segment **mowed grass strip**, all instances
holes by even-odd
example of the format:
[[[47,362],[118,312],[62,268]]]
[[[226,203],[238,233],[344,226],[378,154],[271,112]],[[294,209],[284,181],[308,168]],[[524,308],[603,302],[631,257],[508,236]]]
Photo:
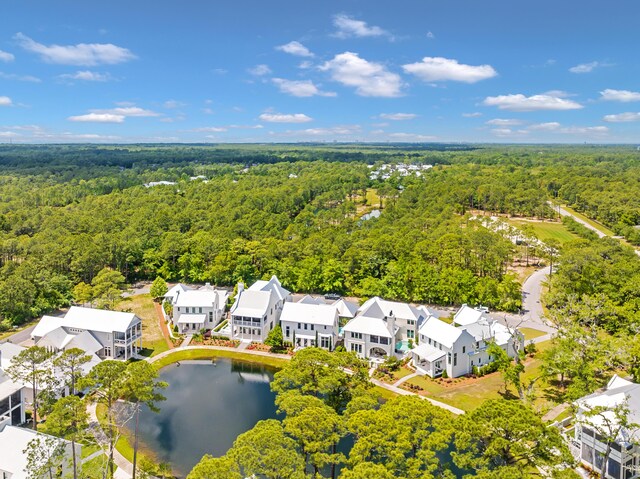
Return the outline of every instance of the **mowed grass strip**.
[[[526,225],[529,225],[538,239],[544,242],[550,240],[556,240],[561,243],[565,243],[579,238],[580,237],[570,232],[563,223],[553,222],[525,221],[514,219],[509,219],[508,222],[514,226],[519,228]]]
[[[117,309],[121,311],[133,311],[142,321],[143,347],[150,352],[150,356],[154,356],[169,349],[159,324],[154,302],[149,293],[124,298],[117,304]]]

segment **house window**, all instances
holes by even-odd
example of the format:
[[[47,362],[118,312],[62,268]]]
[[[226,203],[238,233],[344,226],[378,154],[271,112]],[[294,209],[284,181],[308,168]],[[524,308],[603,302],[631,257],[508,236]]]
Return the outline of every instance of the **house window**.
[[[274,329],[273,328],[273,320],[270,324],[270,330]]]
[[[411,339],[415,338],[415,332],[412,330],[407,330],[407,337]]]
[[[456,366],[457,364],[457,353],[454,353],[453,360],[453,366]]]
[[[350,350],[360,354],[362,353],[362,344],[356,343],[352,343],[350,346]]]
[[[111,357],[111,347],[105,347],[104,350],[104,355],[107,357]]]
[[[213,320],[213,313],[211,310],[209,313],[209,321],[212,322]]]
[[[463,355],[466,351],[466,346],[463,346],[462,349],[462,350]]]
[[[297,329],[301,329],[301,323],[297,323]]]
[[[447,353],[447,363],[450,364],[451,364],[451,353],[449,353],[451,352]]]
[[[202,307],[199,307],[199,314],[202,314]]]
[[[387,345],[390,343],[390,338],[380,337],[380,344]]]
[[[350,332],[351,338],[358,339],[362,339],[362,333],[356,332]]]
[[[416,325],[415,324],[415,320],[407,320],[407,324],[410,326]]]
[[[320,338],[321,346],[321,347],[326,349],[330,349],[331,345],[331,338],[329,337],[323,336]]]
[[[374,335],[370,335],[369,340],[372,343],[379,343],[379,337]]]
[[[308,328],[308,324],[306,323],[304,323],[304,330],[307,330]]]
[[[310,330],[314,331],[312,330],[314,330],[314,326],[312,323],[310,326]]]
[[[290,335],[290,328],[291,327],[287,326],[285,328],[285,337],[287,337],[287,339]]]
[[[431,345],[432,343],[432,342],[431,338],[428,338],[428,344]]]

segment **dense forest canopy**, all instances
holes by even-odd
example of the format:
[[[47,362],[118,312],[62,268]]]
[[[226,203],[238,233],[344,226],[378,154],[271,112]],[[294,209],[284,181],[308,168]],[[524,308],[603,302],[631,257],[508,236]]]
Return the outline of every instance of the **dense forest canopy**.
[[[448,145],[112,145],[0,146],[0,288],[7,293],[0,300],[0,316],[15,324],[70,302],[74,284],[91,282],[104,267],[120,271],[128,282],[161,276],[168,280],[211,283],[229,286],[276,274],[289,289],[302,292],[328,292],[442,304],[483,304],[495,309],[516,310],[520,305],[520,286],[508,268],[516,253],[512,241],[470,219],[475,211],[550,218],[554,214],[546,200],[557,198],[599,220],[638,243],[634,227],[640,218],[638,151],[628,146],[594,147]],[[405,175],[396,170],[375,180],[370,173],[384,164],[431,164],[433,169]],[[363,213],[382,205],[382,216],[366,221],[361,219]],[[176,184],[145,187],[146,182],[168,181]]]

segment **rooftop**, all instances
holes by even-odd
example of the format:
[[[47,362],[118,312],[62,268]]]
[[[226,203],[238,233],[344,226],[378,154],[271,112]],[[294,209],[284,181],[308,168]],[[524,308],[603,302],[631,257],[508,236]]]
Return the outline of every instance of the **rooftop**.
[[[338,315],[337,307],[331,305],[312,303],[304,303],[300,302],[296,303],[286,302],[283,308],[280,320],[282,322],[301,322],[319,325],[332,326],[336,323]]]

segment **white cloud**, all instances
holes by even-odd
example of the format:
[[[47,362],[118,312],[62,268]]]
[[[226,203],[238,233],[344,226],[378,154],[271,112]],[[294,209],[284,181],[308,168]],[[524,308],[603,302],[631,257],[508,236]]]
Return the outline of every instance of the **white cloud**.
[[[128,106],[126,107],[119,107],[111,109],[94,109],[89,111],[93,113],[104,114],[111,114],[118,115],[126,117],[156,117],[161,115],[156,112],[138,107],[132,106]]]
[[[59,75],[60,79],[69,81],[70,80],[76,80],[96,82],[105,82],[110,80],[111,76],[107,73],[102,73],[85,70],[86,71],[78,71],[72,74],[67,74]]]
[[[200,127],[202,128],[197,128],[192,131],[197,132],[202,132],[215,133],[224,132],[228,131],[228,128],[224,127]]]
[[[604,116],[603,120],[606,122],[629,122],[640,121],[640,112],[626,112],[624,113],[616,114],[612,114]]]
[[[30,75],[21,75],[10,73],[0,72],[0,78],[8,80],[13,80],[26,82],[39,83],[41,82],[41,79]]]
[[[249,69],[248,72],[253,75],[256,76],[263,76],[271,73],[272,72],[268,65],[264,64],[259,64],[254,67]]]
[[[544,122],[546,123],[541,123],[528,126],[528,130],[535,131],[555,131],[560,129],[561,125],[559,122]]]
[[[360,127],[357,125],[352,126],[346,125],[348,126],[339,126],[328,128],[312,128],[301,130],[297,132],[306,135],[316,136],[339,135],[349,135],[356,134],[360,132]]]
[[[580,64],[570,68],[569,69],[570,72],[579,74],[592,72],[596,68],[612,66],[611,64],[596,61]]]
[[[10,62],[14,61],[15,57],[14,55],[8,52],[2,51],[4,50],[0,50],[0,61],[6,62]]]
[[[164,102],[163,107],[169,109],[173,109],[182,107],[186,106],[186,104],[182,102],[175,100],[169,100]]]
[[[368,61],[359,57],[357,53],[349,52],[345,52],[335,56],[332,60],[325,62],[320,68],[320,70],[329,72],[333,80],[348,86],[355,87],[357,94],[362,96],[383,97],[396,97],[401,95],[402,82],[400,76],[387,70],[382,64]]]
[[[600,92],[602,100],[610,101],[629,102],[640,101],[640,92],[637,92],[626,90],[604,89],[606,90]]]
[[[7,96],[0,96],[0,106],[11,106],[12,104],[12,99]]]
[[[488,106],[495,106],[502,110],[526,112],[527,111],[556,110],[571,110],[584,108],[580,103],[562,97],[567,93],[555,91],[528,97],[522,94],[511,94],[485,98],[482,104]]]
[[[467,113],[462,113],[462,116],[466,118],[475,118],[483,116],[484,115],[480,112],[471,112]]]
[[[521,120],[515,119],[493,119],[488,121],[487,120],[486,124],[496,126],[515,126],[520,125],[523,123]]]
[[[426,35],[427,38],[430,39],[435,39],[435,35],[430,31],[428,31]]]
[[[298,68],[303,69],[309,69],[313,67],[313,62],[304,60],[306,61],[302,61],[298,66]]]
[[[382,119],[398,121],[407,120],[411,120],[417,118],[418,116],[417,114],[409,113],[383,113],[378,116]]]
[[[92,66],[102,64],[116,64],[121,63],[135,59],[137,57],[128,49],[111,44],[88,44],[82,43],[75,45],[45,45],[37,42],[21,33],[17,33],[14,37],[25,50],[38,54],[46,62],[59,64]]]
[[[259,118],[264,121],[268,122],[279,123],[303,123],[312,121],[312,118],[302,113],[290,114],[271,113],[267,112],[260,115]]]
[[[580,127],[576,126],[572,126],[559,129],[558,131],[563,134],[582,135],[586,135],[584,134],[599,136],[605,135],[609,132],[609,128],[605,126]]]
[[[333,35],[338,38],[363,37],[375,37],[386,36],[390,38],[394,38],[390,33],[378,26],[369,26],[365,21],[357,20],[345,14],[338,14],[333,16],[333,23],[337,30]]]
[[[109,123],[123,123],[125,119],[125,116],[116,114],[106,113],[90,113],[82,115],[68,117],[68,120],[74,122],[86,122]]]
[[[457,60],[440,57],[424,57],[421,62],[403,65],[403,69],[407,73],[413,74],[424,81],[428,82],[449,81],[456,81],[468,83],[475,83],[479,81],[494,77],[498,74],[493,67],[487,64],[475,66],[471,65],[461,64]]]
[[[310,97],[315,96],[336,97],[336,92],[326,92],[321,90],[310,80],[303,80],[297,81],[278,78],[273,78],[272,80],[279,88],[281,92],[297,97]]]
[[[284,45],[276,46],[276,50],[282,51],[289,54],[297,56],[306,57],[313,57],[314,55],[310,50],[298,41],[292,41]]]

